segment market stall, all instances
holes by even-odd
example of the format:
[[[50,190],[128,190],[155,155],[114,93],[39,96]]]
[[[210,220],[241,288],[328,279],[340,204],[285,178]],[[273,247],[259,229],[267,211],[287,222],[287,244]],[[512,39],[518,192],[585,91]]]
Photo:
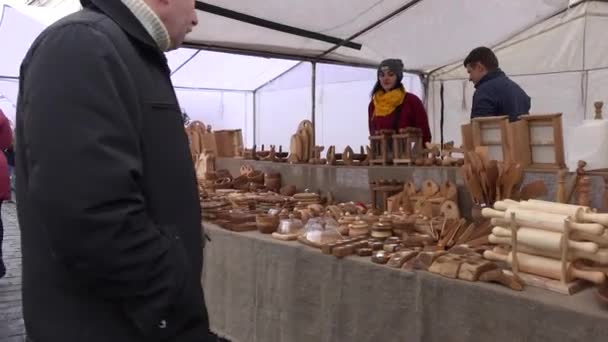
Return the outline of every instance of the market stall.
[[[606,303],[608,227],[607,200],[605,173],[587,171],[583,160],[572,174],[565,169],[560,114],[538,115],[511,123],[504,117],[476,119],[461,128],[464,146],[420,144],[415,132],[385,132],[369,137],[370,146],[356,151],[348,147],[341,153],[331,146],[326,152],[310,140],[313,123],[302,121],[295,130],[287,153],[273,145],[269,149],[243,146],[233,157],[217,157],[201,139],[195,156],[205,228],[212,241],[205,252],[204,284],[214,331],[235,341],[384,340],[499,340],[599,340],[605,332],[597,330],[608,317]],[[188,127],[189,135],[197,135],[193,127]]]

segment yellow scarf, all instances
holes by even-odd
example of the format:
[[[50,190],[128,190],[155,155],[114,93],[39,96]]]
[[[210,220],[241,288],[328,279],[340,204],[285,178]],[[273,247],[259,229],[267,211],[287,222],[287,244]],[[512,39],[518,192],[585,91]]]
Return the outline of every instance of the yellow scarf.
[[[394,112],[397,106],[403,103],[406,95],[406,92],[400,88],[397,88],[387,92],[380,90],[375,93],[373,97],[374,108],[375,108],[374,116],[380,117],[384,117],[389,115]]]

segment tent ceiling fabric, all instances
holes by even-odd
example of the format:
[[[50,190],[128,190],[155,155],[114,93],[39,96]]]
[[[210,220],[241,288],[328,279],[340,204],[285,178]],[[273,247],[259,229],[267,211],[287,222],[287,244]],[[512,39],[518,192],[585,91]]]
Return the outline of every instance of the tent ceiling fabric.
[[[168,53],[167,56],[171,70],[173,70],[172,80],[175,87],[198,88],[232,90],[253,91],[260,86],[291,68],[299,62],[295,61],[238,55],[207,51],[196,52],[198,50],[182,48]],[[186,63],[177,71],[175,70],[186,61]]]
[[[608,48],[608,42],[602,38],[605,34],[605,28],[608,24],[608,2],[588,1],[535,25],[513,37],[497,45],[494,49],[500,62],[501,68],[511,76],[571,72],[577,72],[585,70],[607,68],[608,62],[605,57],[605,52]],[[431,78],[435,80],[468,79],[466,72],[460,61],[440,69],[433,73]]]
[[[175,87],[251,91],[286,71],[298,63],[297,61],[239,55],[234,55],[209,51],[200,51],[192,49],[183,48],[167,53],[167,57],[170,68],[173,72],[172,79]],[[0,24],[0,46],[12,47],[3,52],[0,67],[0,76],[11,77],[18,77],[20,64],[33,41],[47,25],[62,17],[59,13],[57,7],[42,7],[20,5],[17,1],[11,1],[8,6],[0,4],[0,10],[3,18]],[[61,13],[65,15],[73,11],[73,7],[66,1],[65,6],[70,10]]]
[[[581,0],[465,0],[457,1],[435,0],[421,0],[404,11],[352,40],[362,45],[360,50],[341,46],[325,56],[327,60],[348,64],[375,65],[385,58],[402,58],[408,71],[428,72],[460,60],[473,48],[480,45],[493,46],[561,11]],[[277,0],[195,0],[201,3],[205,3],[273,22],[345,40],[407,4],[413,0],[329,0],[292,1]],[[334,48],[335,44],[270,29],[198,10],[199,24],[187,37],[186,42],[189,47],[276,57],[287,56],[296,59],[313,59]],[[79,0],[44,0],[44,6],[51,7],[77,8]]]
[[[428,71],[448,64],[462,58],[472,48],[481,45],[494,45],[532,25],[566,8],[569,0],[466,0],[460,1],[424,0],[353,40],[363,45],[361,51],[341,46],[326,57],[337,62],[352,63],[376,64],[382,59],[392,57],[402,58],[408,70]],[[347,7],[344,0],[335,0],[287,2],[283,0],[209,0],[204,2],[227,9],[283,24],[344,39],[356,33],[409,2],[402,0],[349,0]],[[199,24],[187,38],[187,43],[193,46],[223,48],[270,54],[285,54],[307,58],[318,56],[332,48],[334,44],[277,31],[204,12],[198,10]]]

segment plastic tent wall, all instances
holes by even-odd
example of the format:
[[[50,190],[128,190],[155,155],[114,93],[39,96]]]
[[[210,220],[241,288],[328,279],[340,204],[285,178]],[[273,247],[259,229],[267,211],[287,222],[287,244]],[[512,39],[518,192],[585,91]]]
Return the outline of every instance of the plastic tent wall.
[[[179,49],[166,54],[172,73],[172,79],[178,99],[182,108],[192,120],[200,120],[216,129],[242,128],[245,143],[249,145],[253,144],[253,90],[295,65],[296,61],[255,57],[189,49]],[[14,1],[7,5],[0,4],[2,13],[0,25],[0,45],[8,48],[3,51],[0,66],[0,107],[10,119],[14,120],[18,89],[19,67],[31,44],[45,27],[78,8],[69,5],[66,12],[58,7],[42,7],[26,6]]]
[[[253,91],[272,78],[284,72],[294,66],[298,62],[285,60],[255,57],[189,49],[179,49],[167,54],[170,67],[172,71],[172,79],[180,105],[192,120],[198,120],[210,125],[215,129],[232,129],[239,128],[243,130],[244,143],[249,146],[254,143],[253,120]]]
[[[608,2],[587,1],[569,9],[528,29],[496,46],[495,50],[503,70],[515,81],[522,86],[532,98],[531,113],[535,114],[563,112],[563,122],[566,151],[572,146],[569,137],[573,128],[579,125],[582,121],[593,117],[595,100],[608,102],[608,61],[605,57],[608,53],[608,41],[604,38],[608,24]],[[474,91],[462,63],[462,61],[443,68],[432,74],[429,89],[429,112],[433,122],[433,133],[438,136],[440,129],[441,83],[444,88],[444,139],[460,142],[460,125],[469,121],[472,95]]]
[[[15,106],[17,102],[19,67],[23,58],[27,52],[32,41],[43,29],[44,25],[35,21],[12,7],[4,6],[0,2],[0,44],[3,48],[0,66],[0,107],[5,115],[14,123],[15,111]]]
[[[357,68],[328,64],[316,64],[315,75],[316,88],[315,95],[315,124],[316,144],[325,147],[325,151],[332,145],[336,146],[336,151],[341,152],[348,145],[356,151],[362,146],[369,145],[368,108],[370,100],[370,93],[377,79],[376,69]],[[256,143],[267,146],[271,144],[282,145],[285,152],[289,146],[291,135],[295,133],[301,120],[312,120],[312,63],[302,62],[288,72],[257,90],[255,94],[256,110]],[[424,99],[422,85],[417,75],[404,74],[403,84],[408,91]]]

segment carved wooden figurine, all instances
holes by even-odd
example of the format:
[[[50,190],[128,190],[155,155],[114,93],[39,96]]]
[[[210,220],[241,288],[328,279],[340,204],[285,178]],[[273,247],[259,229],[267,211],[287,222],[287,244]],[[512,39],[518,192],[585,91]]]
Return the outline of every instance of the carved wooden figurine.
[[[276,152],[276,146],[274,145],[270,145],[270,151],[265,156],[260,158],[263,161],[268,161],[275,162],[277,161]]]
[[[311,157],[309,160],[309,164],[321,164],[321,153],[324,149],[324,146],[316,146],[313,148],[313,152]]]
[[[335,146],[331,145],[329,148],[326,155],[326,160],[327,165],[336,165]]]
[[[344,151],[342,155],[342,160],[344,164],[345,165],[349,166],[353,164],[354,152],[350,146],[347,146]]]

